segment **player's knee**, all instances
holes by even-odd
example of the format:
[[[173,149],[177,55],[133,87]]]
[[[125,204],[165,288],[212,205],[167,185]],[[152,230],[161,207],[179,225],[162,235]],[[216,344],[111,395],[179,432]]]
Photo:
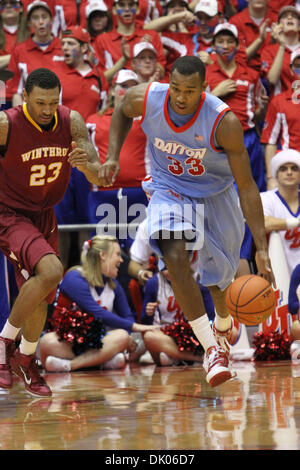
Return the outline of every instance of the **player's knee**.
[[[36,268],[36,274],[40,277],[44,284],[51,288],[55,288],[60,282],[63,276],[63,268],[62,264],[58,258],[54,255],[50,255],[48,256],[44,256],[39,262]]]
[[[178,270],[179,265],[181,267],[180,268],[184,270],[184,268],[190,269],[190,265],[188,255],[186,251],[184,249],[180,244],[174,244],[174,246],[171,246],[170,249],[166,250],[164,253],[164,258],[168,267],[169,271],[176,270]]]

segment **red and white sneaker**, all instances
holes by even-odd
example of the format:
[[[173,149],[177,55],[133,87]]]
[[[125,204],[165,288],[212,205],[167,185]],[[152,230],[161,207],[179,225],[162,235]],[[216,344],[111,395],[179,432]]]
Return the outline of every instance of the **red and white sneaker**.
[[[8,339],[0,337],[0,387],[8,389],[11,388],[13,383],[12,376],[10,361],[15,349],[15,341],[11,339]]]
[[[29,355],[25,355],[20,353],[18,348],[13,355],[11,359],[11,364],[12,372],[16,375],[23,380],[26,390],[30,393],[34,395],[41,396],[51,396],[52,394],[51,390],[39,372],[35,354]]]
[[[228,366],[229,366],[229,355],[222,347],[218,346],[211,346],[206,352],[204,357],[203,366],[207,374],[206,376],[206,380],[211,387],[215,387],[234,377]]]
[[[233,319],[231,319],[231,324],[230,328],[224,331],[219,331],[216,327],[214,322],[212,329],[216,340],[219,346],[223,348],[228,354],[230,350],[230,346],[234,345],[238,338],[238,331],[234,325]]]

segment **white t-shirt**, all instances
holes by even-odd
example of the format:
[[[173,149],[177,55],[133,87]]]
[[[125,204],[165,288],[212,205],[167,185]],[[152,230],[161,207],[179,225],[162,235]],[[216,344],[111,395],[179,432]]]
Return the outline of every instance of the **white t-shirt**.
[[[148,230],[148,218],[145,218],[138,227],[135,238],[130,248],[130,256],[132,260],[137,262],[146,266],[148,265],[149,258],[153,251],[149,243]]]
[[[293,213],[284,199],[279,194],[278,190],[265,191],[267,192],[260,193],[263,207],[264,215],[279,218],[285,219],[293,217],[300,217],[300,203],[297,214]],[[288,267],[290,275],[294,269],[300,262],[300,228],[293,229],[279,231],[286,257]]]

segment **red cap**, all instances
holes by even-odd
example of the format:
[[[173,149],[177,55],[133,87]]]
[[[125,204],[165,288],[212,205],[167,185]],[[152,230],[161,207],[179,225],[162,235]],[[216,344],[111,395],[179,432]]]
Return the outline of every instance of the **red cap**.
[[[90,41],[90,37],[87,31],[88,30],[86,30],[80,26],[70,26],[67,30],[63,31],[62,36],[62,38],[66,37],[70,37],[75,39],[84,43],[89,43]]]

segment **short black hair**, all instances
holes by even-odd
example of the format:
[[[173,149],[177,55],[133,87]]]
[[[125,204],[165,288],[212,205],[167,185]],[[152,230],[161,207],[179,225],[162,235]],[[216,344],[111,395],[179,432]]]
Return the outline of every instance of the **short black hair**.
[[[191,75],[195,73],[198,73],[202,82],[205,80],[205,66],[204,64],[198,57],[194,56],[184,56],[177,58],[171,69],[171,75],[176,69],[180,74],[185,75]]]
[[[59,79],[55,73],[49,69],[45,68],[39,68],[31,72],[27,78],[26,82],[24,87],[28,95],[29,95],[35,86],[39,87],[43,89],[53,89],[57,87],[61,92],[61,84]]]

